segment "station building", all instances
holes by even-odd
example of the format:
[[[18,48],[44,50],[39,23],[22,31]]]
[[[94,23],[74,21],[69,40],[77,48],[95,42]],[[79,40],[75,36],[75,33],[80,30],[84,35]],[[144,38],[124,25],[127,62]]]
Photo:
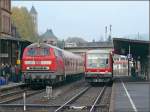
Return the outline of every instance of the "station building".
[[[149,60],[149,55],[150,41],[136,40],[131,39],[117,38],[113,38],[114,49],[116,54],[121,55],[128,56],[128,60],[129,64],[128,63],[128,68],[130,68],[134,66],[136,70],[137,74],[137,76],[141,77],[147,80],[150,80],[149,67],[150,63],[149,62],[150,58]],[[128,74],[131,75],[132,75],[131,70],[132,69],[128,69]]]
[[[57,42],[58,40],[56,36],[54,34],[52,30],[53,29],[47,29],[47,31],[43,34],[40,36],[41,42],[42,42],[56,46],[57,46]]]
[[[0,36],[10,37],[11,35],[11,1],[9,0],[0,0]]]
[[[79,55],[83,57],[83,60],[85,60],[85,55],[88,50],[99,49],[109,50],[109,51],[113,50],[113,45],[112,41],[106,41],[102,42],[91,42],[77,43],[76,44],[72,43],[65,43],[65,45],[64,49],[68,51],[72,52]]]
[[[25,41],[27,40],[22,40],[17,33],[16,27],[12,24],[11,17],[11,0],[0,0],[0,66],[2,63],[7,64],[16,64],[17,59],[21,58],[21,53],[26,45],[27,45],[31,42]]]

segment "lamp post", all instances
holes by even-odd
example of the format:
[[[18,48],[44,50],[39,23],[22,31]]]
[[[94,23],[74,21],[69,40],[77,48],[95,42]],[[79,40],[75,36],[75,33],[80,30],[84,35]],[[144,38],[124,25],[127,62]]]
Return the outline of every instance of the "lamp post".
[[[148,49],[149,47],[148,54],[148,64],[147,68],[148,70],[147,69],[148,73],[147,75],[148,75],[147,79],[149,80],[150,74],[150,37],[149,35],[149,40]]]
[[[107,26],[105,26],[105,40],[107,40]]]

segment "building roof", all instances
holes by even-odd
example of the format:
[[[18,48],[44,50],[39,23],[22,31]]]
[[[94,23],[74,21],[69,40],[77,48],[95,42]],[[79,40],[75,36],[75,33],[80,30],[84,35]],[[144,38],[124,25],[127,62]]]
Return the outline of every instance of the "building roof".
[[[23,42],[32,43],[29,41],[24,39],[12,37],[6,37],[0,36],[0,40],[13,41]]]
[[[35,14],[37,14],[37,12],[34,6],[33,5],[30,11],[30,13]]]
[[[77,48],[113,48],[113,43],[111,42],[87,42],[83,43],[79,43],[78,42],[77,47],[69,47],[69,49],[74,48],[72,49]],[[66,48],[67,48],[67,47],[66,46]]]
[[[45,39],[57,39],[57,37],[56,37],[51,29],[47,29],[47,30],[41,37]]]
[[[87,47],[113,47],[113,46],[112,42],[88,42],[86,43],[79,43],[78,46]]]
[[[116,54],[125,55],[127,56],[129,53],[129,48],[130,50],[130,54],[133,56],[131,57],[138,58],[139,56],[142,57],[148,56],[149,51],[148,53],[150,42],[150,41],[135,40],[131,39],[117,38],[113,38],[114,50],[114,51]]]

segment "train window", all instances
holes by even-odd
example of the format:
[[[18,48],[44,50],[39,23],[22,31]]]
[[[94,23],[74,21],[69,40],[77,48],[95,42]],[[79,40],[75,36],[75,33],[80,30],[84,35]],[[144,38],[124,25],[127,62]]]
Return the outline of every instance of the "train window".
[[[106,59],[106,64],[108,64],[108,59]]]
[[[121,57],[121,60],[125,60],[125,58]]]
[[[68,66],[67,64],[67,60],[65,58],[65,65]]]
[[[28,52],[27,53],[28,56],[35,56],[36,54],[36,50],[33,48],[29,48]]]
[[[70,59],[70,65],[72,68],[72,59]]]
[[[62,56],[62,51],[58,50],[58,56],[62,57],[63,55]]]
[[[68,59],[67,63],[68,67],[70,63]]]
[[[38,51],[39,51],[38,55],[42,55],[43,56],[51,54],[50,53],[48,48],[39,48]]]
[[[127,66],[127,64],[123,64],[123,68],[126,68]]]
[[[68,62],[68,66],[71,66],[71,59],[69,59]]]
[[[54,48],[55,56],[58,56],[58,51],[59,50],[55,49]]]
[[[35,55],[41,56],[45,56],[50,54],[50,52],[48,48],[29,48],[28,52],[27,53],[28,56],[37,56]]]
[[[88,54],[87,61],[87,66],[91,68],[103,68],[108,67],[108,59],[109,55],[107,54]]]
[[[80,62],[80,66],[82,66],[82,62]]]

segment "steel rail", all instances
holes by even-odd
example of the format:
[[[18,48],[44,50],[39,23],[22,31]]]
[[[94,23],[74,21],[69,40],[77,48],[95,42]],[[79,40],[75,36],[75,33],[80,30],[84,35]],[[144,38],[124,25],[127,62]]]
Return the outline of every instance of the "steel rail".
[[[99,101],[103,94],[106,88],[106,86],[104,86],[102,90],[100,92],[93,104],[90,110],[90,112],[94,112],[94,109],[98,101]]]
[[[15,86],[2,87],[0,85],[0,92],[2,92],[13,89],[19,88],[26,85],[27,84],[22,83],[21,84],[13,85]]]
[[[43,107],[47,108],[45,107],[50,108],[52,107],[57,108],[61,106],[62,105],[50,105],[46,104],[48,105],[42,104],[26,104],[27,107],[36,108],[45,108]],[[25,105],[23,104],[0,104],[0,107],[7,107],[5,108],[10,107],[10,108],[13,107],[11,108],[16,107],[22,107]],[[99,105],[95,105],[95,107],[108,107],[107,103],[105,106],[105,104],[101,104]],[[64,107],[70,108],[70,105],[65,105]],[[85,107],[90,108],[91,108],[91,105],[88,105]]]
[[[18,100],[22,98],[22,95],[20,95],[20,96],[6,100],[0,102],[0,104],[8,103],[14,101]],[[29,93],[26,94],[27,98],[28,97],[32,95],[34,95],[45,91],[43,90],[38,91]]]
[[[79,93],[72,97],[69,101],[65,102],[65,103],[55,110],[55,112],[58,112],[68,104],[74,101],[75,100],[87,91],[90,87],[87,87]]]
[[[21,93],[29,89],[24,89],[26,90],[22,90],[11,92],[4,94],[2,94],[1,93],[0,98],[5,97],[7,96],[16,94]]]

